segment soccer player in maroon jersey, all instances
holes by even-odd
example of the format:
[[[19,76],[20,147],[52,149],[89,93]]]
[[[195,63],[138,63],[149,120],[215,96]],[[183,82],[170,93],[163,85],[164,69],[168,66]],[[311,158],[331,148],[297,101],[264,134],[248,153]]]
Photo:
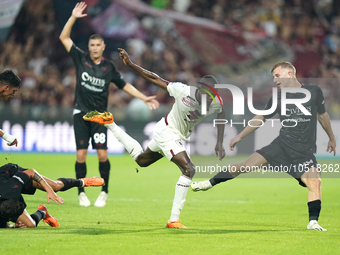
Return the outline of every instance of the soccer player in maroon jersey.
[[[86,176],[86,160],[88,147],[90,137],[92,140],[92,145],[97,151],[99,163],[99,171],[102,178],[104,178],[106,185],[102,187],[102,191],[98,197],[94,205],[98,207],[105,206],[108,196],[108,190],[110,167],[107,151],[107,129],[96,123],[85,122],[82,117],[87,112],[95,110],[103,112],[107,109],[109,90],[109,86],[112,81],[116,86],[131,95],[142,100],[151,109],[156,109],[160,105],[154,96],[147,97],[132,85],[124,81],[119,73],[116,69],[112,61],[103,58],[103,53],[105,49],[105,44],[102,36],[95,34],[90,37],[88,45],[89,55],[81,50],[75,45],[70,37],[71,30],[77,18],[81,18],[88,15],[83,13],[87,6],[85,2],[81,2],[76,4],[71,16],[65,25],[59,37],[62,43],[71,56],[75,64],[77,79],[73,113],[74,127],[77,150],[77,156],[75,168],[77,178],[82,178]],[[79,204],[86,207],[91,204],[85,193],[83,188],[79,188],[78,192]]]
[[[124,146],[131,156],[140,167],[147,167],[160,159],[164,156],[178,167],[182,173],[177,182],[175,188],[175,192],[170,217],[166,225],[169,228],[188,228],[180,222],[180,214],[183,208],[191,180],[195,173],[195,167],[189,156],[184,145],[184,141],[188,140],[194,129],[200,122],[215,113],[218,119],[225,119],[225,111],[214,87],[218,82],[215,77],[211,75],[207,75],[201,78],[199,84],[206,86],[210,90],[202,89],[202,87],[189,86],[180,82],[172,82],[164,80],[156,74],[142,68],[131,61],[127,52],[120,48],[120,57],[125,64],[143,78],[166,91],[176,100],[170,112],[155,125],[153,132],[153,138],[148,144],[145,152],[140,144],[121,129],[113,120],[112,114],[107,112],[101,113],[94,111],[90,112],[84,116],[85,120],[98,123],[109,129],[114,135]],[[215,147],[216,156],[221,160],[225,157],[225,152],[223,145],[224,125],[217,125],[217,139]],[[216,97],[203,97],[216,92]],[[204,104],[206,109],[205,115],[203,112]]]

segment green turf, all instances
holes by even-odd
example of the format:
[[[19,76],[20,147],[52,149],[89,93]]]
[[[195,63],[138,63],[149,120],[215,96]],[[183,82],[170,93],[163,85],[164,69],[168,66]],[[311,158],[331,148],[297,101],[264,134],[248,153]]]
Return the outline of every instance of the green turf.
[[[307,203],[307,190],[299,186],[295,180],[290,178],[240,178],[217,186],[206,192],[188,192],[187,200],[181,215],[182,222],[190,229],[182,230],[164,228],[171,209],[175,184],[180,174],[175,165],[163,159],[148,168],[136,170],[136,165],[129,156],[110,156],[111,164],[110,194],[107,206],[103,208],[90,207],[82,208],[78,206],[77,191],[73,189],[59,194],[65,201],[65,205],[56,205],[52,202],[48,206],[49,212],[59,220],[60,228],[52,228],[42,223],[35,229],[0,229],[1,239],[0,254],[150,254],[323,254],[338,254],[340,250],[340,225],[339,178],[324,178],[322,186],[323,200],[320,225],[329,230],[327,232],[309,231],[305,229],[308,222]],[[74,177],[75,155],[33,154],[13,154],[0,154],[1,165],[12,161],[26,168],[33,167],[42,174],[54,179],[61,177]],[[46,203],[45,193],[38,191],[35,196],[25,196],[28,212],[33,213],[39,204]],[[98,175],[98,164],[96,156],[90,155],[87,160],[88,176]],[[100,188],[87,188],[88,197],[93,204],[100,191]],[[227,162],[243,160],[242,156],[231,159],[227,158]],[[340,163],[337,161],[319,160],[319,163]],[[194,162],[199,158],[193,157]]]

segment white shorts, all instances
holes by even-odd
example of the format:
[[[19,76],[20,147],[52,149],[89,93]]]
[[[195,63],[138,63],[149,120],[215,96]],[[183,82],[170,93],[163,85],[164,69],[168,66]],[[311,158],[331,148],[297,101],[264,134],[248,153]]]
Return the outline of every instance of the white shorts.
[[[186,151],[185,148],[183,140],[180,137],[174,130],[167,125],[164,118],[162,118],[155,126],[153,133],[153,139],[149,142],[148,146],[150,150],[154,152],[158,152],[165,156],[170,162],[172,158],[172,157],[179,153],[183,151]]]

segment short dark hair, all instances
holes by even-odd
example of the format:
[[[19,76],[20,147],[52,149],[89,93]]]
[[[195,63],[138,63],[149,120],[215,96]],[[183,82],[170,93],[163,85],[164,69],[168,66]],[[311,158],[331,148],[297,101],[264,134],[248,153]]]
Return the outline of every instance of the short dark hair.
[[[97,34],[94,34],[90,36],[89,41],[93,39],[101,39],[105,45],[105,43],[104,39],[101,35]]]
[[[4,70],[0,75],[0,86],[5,85],[9,85],[11,87],[15,87],[19,88],[21,84],[21,79],[11,70]]]
[[[11,219],[15,219],[19,217],[23,212],[25,208],[25,205],[21,202],[17,200],[9,199],[2,202],[0,208],[0,213],[3,217]]]
[[[206,75],[202,77],[199,82],[200,83],[206,84],[214,88],[215,88],[215,85],[218,84],[218,80],[212,75]]]
[[[293,70],[295,75],[296,73],[296,69],[292,63],[287,61],[284,61],[280,62],[276,64],[272,67],[271,73],[273,73],[273,72],[277,67],[281,66],[283,68],[288,68]]]

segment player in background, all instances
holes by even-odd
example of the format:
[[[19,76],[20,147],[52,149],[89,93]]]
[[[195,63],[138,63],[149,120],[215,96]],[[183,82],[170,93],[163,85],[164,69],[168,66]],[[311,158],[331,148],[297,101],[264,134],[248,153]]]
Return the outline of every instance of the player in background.
[[[19,77],[10,70],[4,70],[0,75],[0,96],[3,100],[7,100],[12,97],[19,88],[21,84],[21,81]],[[17,146],[17,139],[13,136],[7,133],[0,129],[0,137],[6,141],[8,146],[13,146],[13,145]]]
[[[145,152],[139,143],[127,134],[118,126],[113,121],[113,116],[109,113],[105,113],[91,112],[85,115],[84,119],[102,124],[110,130],[123,145],[139,166],[146,167],[155,162],[164,156],[178,166],[182,173],[178,180],[175,189],[175,193],[170,218],[167,224],[167,228],[187,228],[180,223],[179,215],[184,205],[187,192],[192,179],[195,173],[195,167],[185,149],[183,140],[187,140],[191,134],[195,126],[203,120],[217,111],[217,119],[225,119],[225,112],[220,102],[216,99],[216,105],[209,96],[206,102],[201,102],[201,95],[206,93],[196,87],[186,85],[182,83],[165,81],[156,74],[148,71],[133,63],[125,50],[119,48],[121,58],[125,64],[143,78],[168,92],[171,96],[175,98],[175,102],[170,112],[156,124],[153,133],[153,138],[149,143]],[[225,157],[225,152],[223,145],[224,125],[217,126],[217,140],[215,148],[216,155],[221,160]],[[201,78],[200,82],[212,88],[208,93],[214,93],[212,90],[217,81],[215,77],[208,75]],[[206,115],[202,115],[201,108],[206,103],[207,108]]]
[[[102,178],[104,178],[106,184],[103,188],[94,205],[98,207],[105,206],[108,196],[108,191],[110,167],[107,151],[107,129],[104,127],[95,123],[89,123],[84,121],[82,117],[85,113],[93,110],[106,111],[108,102],[109,88],[110,83],[113,82],[118,88],[122,89],[129,94],[144,101],[147,106],[151,109],[156,109],[160,104],[155,100],[155,96],[147,97],[130,84],[125,82],[115,67],[112,61],[106,59],[102,56],[106,46],[102,36],[96,34],[91,36],[88,44],[89,54],[85,53],[77,47],[74,44],[70,37],[71,30],[77,18],[81,18],[88,15],[83,13],[87,5],[83,1],[76,4],[71,16],[65,25],[59,37],[62,43],[71,56],[76,67],[76,72],[77,80],[74,104],[73,118],[74,122],[74,129],[77,149],[75,169],[76,173],[76,178],[82,178],[86,176],[86,160],[88,147],[90,137],[92,140],[92,146],[96,149],[99,162],[99,171]],[[79,202],[80,206],[90,206],[90,202],[85,193],[83,188],[79,188],[78,193]]]
[[[55,192],[67,190],[74,187],[101,186],[105,183],[103,178],[95,177],[79,179],[65,178],[60,178],[55,181],[39,174],[36,170],[23,168],[15,164],[10,163],[0,167],[0,228],[4,228],[8,227],[8,221],[16,222],[15,227],[23,228],[27,227],[32,228],[36,227],[40,221],[42,219],[52,227],[58,227],[59,225],[58,221],[48,213],[45,205],[40,205],[35,213],[30,216],[26,210],[26,204],[22,194],[27,194],[31,195],[35,194],[36,189],[46,191],[47,203],[49,203],[50,199],[57,203],[64,203],[62,198],[55,194]]]
[[[252,126],[247,126],[243,131],[230,141],[230,150],[246,136],[254,131],[259,127],[258,123],[272,117],[277,113],[280,115],[280,121],[286,120],[286,126],[290,119],[293,127],[282,126],[279,136],[270,144],[254,152],[246,161],[234,164],[224,171],[217,174],[209,180],[194,182],[190,185],[193,191],[207,190],[220,183],[233,179],[243,172],[246,168],[266,166],[268,163],[271,166],[287,166],[289,170],[288,174],[295,178],[301,186],[309,188],[308,199],[309,221],[307,229],[327,231],[318,224],[318,220],[321,209],[321,183],[320,174],[314,154],[316,151],[316,125],[318,120],[329,137],[329,141],[327,147],[328,152],[336,154],[336,141],[331,127],[330,118],[325,109],[323,93],[319,86],[315,85],[304,85],[299,82],[296,77],[296,68],[289,62],[280,62],[273,66],[272,71],[274,82],[280,88],[303,88],[310,91],[312,97],[308,102],[303,104],[312,115],[305,115],[293,104],[287,104],[287,115],[281,115],[281,104],[279,103],[276,110],[272,114],[264,116],[260,115],[255,116],[252,120]],[[287,98],[296,99],[305,97],[304,93],[287,93]],[[265,107],[266,110],[271,108],[273,100],[271,96]],[[281,101],[281,91],[279,91],[277,103]]]

